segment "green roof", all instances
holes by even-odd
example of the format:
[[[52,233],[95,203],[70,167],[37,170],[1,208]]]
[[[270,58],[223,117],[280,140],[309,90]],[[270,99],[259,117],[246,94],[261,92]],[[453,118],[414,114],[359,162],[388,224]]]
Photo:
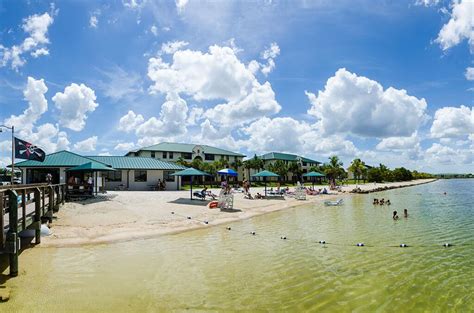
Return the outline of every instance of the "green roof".
[[[306,173],[301,176],[305,177],[325,177],[325,175],[318,172],[312,171],[313,172]]]
[[[44,162],[29,160],[23,161],[15,164],[15,167],[75,167],[87,163],[92,162],[96,163],[97,162],[102,163],[102,165],[111,165],[100,161],[94,160],[69,151],[59,151],[54,153],[46,155]]]
[[[111,166],[115,169],[133,169],[156,170],[182,170],[186,168],[174,163],[163,161],[157,159],[146,157],[137,157],[115,156],[89,156],[90,159],[107,164]]]
[[[160,151],[175,152],[188,153],[192,153],[195,146],[201,146],[205,152],[203,153],[219,155],[238,156],[244,157],[245,155],[222,149],[206,145],[197,144],[177,143],[164,142],[157,144],[151,146],[145,147],[131,151],[127,154],[140,151]]]
[[[86,172],[93,171],[91,172],[102,171],[114,171],[116,170],[104,164],[98,162],[92,161],[66,170],[71,172],[76,171]]]
[[[269,152],[271,153],[268,153],[258,157],[264,160],[277,160],[292,161],[296,161],[299,157],[298,155],[285,153],[273,152]],[[303,157],[301,157],[302,161],[308,163],[316,163],[318,164],[322,162]]]
[[[170,175],[177,176],[212,176],[211,174],[201,171],[191,167],[192,168],[187,168],[184,170],[172,174]]]
[[[266,170],[264,170],[262,171],[257,173],[253,175],[250,176],[254,177],[279,177],[279,175],[270,171]]]

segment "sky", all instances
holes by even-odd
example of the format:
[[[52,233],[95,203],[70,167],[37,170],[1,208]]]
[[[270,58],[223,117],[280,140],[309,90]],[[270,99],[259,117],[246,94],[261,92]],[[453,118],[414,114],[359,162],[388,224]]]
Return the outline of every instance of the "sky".
[[[325,162],[330,155],[338,155],[347,167],[354,158],[360,158],[370,165],[385,165],[435,173],[455,173],[474,172],[474,58],[474,0],[338,1],[321,0],[281,1],[128,0],[118,1],[25,1],[1,0],[0,5],[0,125],[15,126],[18,137],[36,144],[49,153],[66,149],[85,155],[123,155],[129,150],[162,142],[185,142],[211,145],[243,153],[249,156],[273,151],[294,153]],[[0,167],[10,163],[10,134],[3,131],[0,135]]]

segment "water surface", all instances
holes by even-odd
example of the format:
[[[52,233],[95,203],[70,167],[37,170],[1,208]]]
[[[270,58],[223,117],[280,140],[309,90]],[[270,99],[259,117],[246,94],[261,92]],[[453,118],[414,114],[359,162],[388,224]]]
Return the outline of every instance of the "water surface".
[[[277,212],[230,224],[152,239],[99,246],[72,248],[36,248],[25,251],[20,258],[20,276],[7,282],[12,289],[12,299],[0,305],[0,312],[86,312],[229,311],[408,312],[472,312],[474,308],[474,215],[473,202],[474,180],[442,180],[430,184],[367,195],[348,197],[342,207],[325,207],[313,205]],[[391,207],[372,206],[373,197],[391,199]],[[409,210],[409,218],[393,221],[391,217],[394,209],[402,215],[404,207]],[[441,247],[446,241],[455,245],[448,248]],[[364,242],[366,247],[355,247],[358,242]],[[409,248],[399,248],[400,243],[408,244]],[[318,240],[325,240],[327,245],[319,245]]]

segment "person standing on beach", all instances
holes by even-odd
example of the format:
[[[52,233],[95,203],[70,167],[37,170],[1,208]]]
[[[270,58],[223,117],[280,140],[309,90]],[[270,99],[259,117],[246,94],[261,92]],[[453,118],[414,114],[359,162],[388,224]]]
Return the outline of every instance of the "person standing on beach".
[[[406,209],[404,209],[404,217],[407,218],[408,218],[408,210]]]

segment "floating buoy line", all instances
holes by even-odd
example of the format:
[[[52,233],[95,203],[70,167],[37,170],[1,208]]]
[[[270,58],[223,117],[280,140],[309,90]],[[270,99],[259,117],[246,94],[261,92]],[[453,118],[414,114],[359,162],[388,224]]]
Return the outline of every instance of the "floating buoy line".
[[[447,248],[455,246],[454,244],[446,242],[447,243],[432,245],[411,245],[405,243],[401,243],[398,245],[387,246],[379,245],[381,246],[368,245],[362,242],[360,242],[353,244],[336,243],[328,242],[324,240],[296,239],[290,239],[290,237],[285,235],[281,235],[280,240],[309,243],[315,243],[325,247],[328,245],[336,246],[340,246],[365,247],[384,247],[397,248],[420,247],[442,247]],[[180,214],[173,211],[170,214],[184,218],[188,220],[194,220],[204,224],[209,225],[209,221],[205,220],[201,220],[190,216]],[[231,226],[226,226],[226,230],[249,235],[254,236],[258,235],[256,231],[250,231],[233,230]],[[467,243],[462,244],[456,244],[456,246],[466,246],[473,245],[473,243]]]

